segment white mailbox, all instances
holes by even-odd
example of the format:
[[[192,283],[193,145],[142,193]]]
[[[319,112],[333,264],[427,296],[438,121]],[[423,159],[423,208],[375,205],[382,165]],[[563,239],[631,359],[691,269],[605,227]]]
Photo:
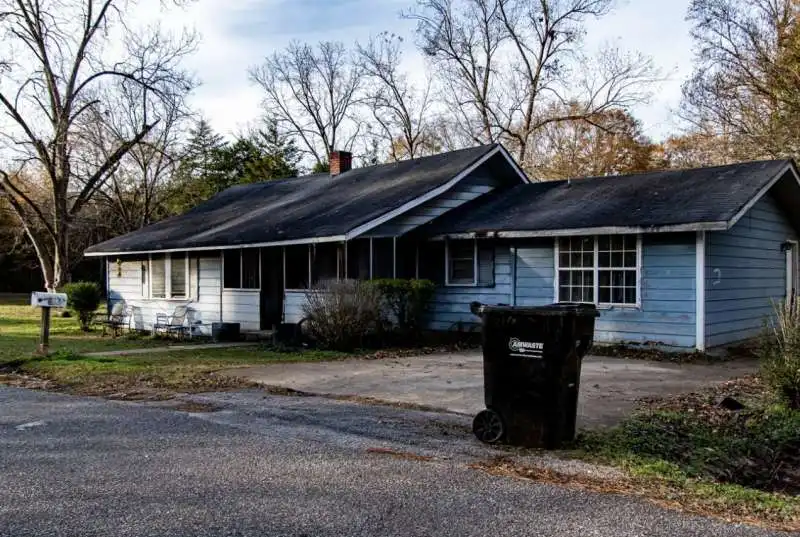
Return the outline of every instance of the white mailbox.
[[[31,305],[35,307],[43,307],[66,308],[67,304],[67,295],[63,293],[33,292],[31,296]]]

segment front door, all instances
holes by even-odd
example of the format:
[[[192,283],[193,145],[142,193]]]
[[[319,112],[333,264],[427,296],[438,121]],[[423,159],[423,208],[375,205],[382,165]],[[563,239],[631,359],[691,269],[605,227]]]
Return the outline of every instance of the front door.
[[[284,280],[283,273],[283,263],[282,248],[278,247],[261,249],[261,283],[260,306],[260,328],[265,331],[282,323],[284,290],[283,285]]]

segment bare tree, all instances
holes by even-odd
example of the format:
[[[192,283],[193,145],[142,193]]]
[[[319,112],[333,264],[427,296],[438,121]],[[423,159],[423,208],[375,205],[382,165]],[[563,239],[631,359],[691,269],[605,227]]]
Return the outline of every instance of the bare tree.
[[[283,131],[299,139],[305,153],[311,156],[318,165],[325,164],[332,149],[350,149],[360,128],[350,115],[358,98],[357,94],[362,82],[362,74],[359,64],[343,44],[335,42],[321,42],[316,48],[309,45],[294,42],[283,51],[275,53],[266,59],[263,64],[250,70],[251,79],[264,90],[264,106],[268,115],[276,120]]]
[[[705,136],[712,135],[735,141],[737,159],[750,158],[796,156],[800,154],[800,37],[800,4],[795,0],[694,0],[690,6],[688,18],[694,25],[692,33],[697,51],[695,73],[684,86],[681,115],[697,133]]]
[[[123,158],[149,135],[159,121],[160,117],[146,117],[122,139],[115,136],[98,136],[97,117],[115,117],[120,111],[111,98],[122,83],[138,86],[149,99],[174,99],[191,89],[190,76],[180,68],[180,60],[194,49],[195,35],[187,33],[172,37],[154,30],[142,39],[131,29],[126,10],[135,6],[133,1],[114,0],[0,0],[0,26],[4,39],[3,62],[6,66],[0,77],[0,107],[6,120],[2,137],[8,157],[7,165],[0,168],[0,188],[22,223],[39,259],[47,289],[57,288],[69,279],[70,232],[81,212],[104,186]],[[25,183],[27,177],[37,177],[36,187],[46,192],[45,200],[30,195],[31,189]],[[117,53],[113,45],[118,43],[125,44]],[[31,169],[34,173],[14,173]]]
[[[107,209],[106,214],[111,219],[105,223],[115,233],[129,232],[140,228],[167,215],[164,198],[169,195],[168,184],[178,168],[184,147],[183,143],[192,116],[184,102],[182,94],[166,99],[153,99],[142,86],[122,81],[118,90],[107,99],[119,113],[111,115],[95,114],[94,123],[96,134],[100,139],[107,137],[120,143],[130,138],[132,133],[152,118],[159,118],[158,124],[122,158],[102,189],[98,190],[98,201]],[[115,144],[104,143],[93,143],[96,147],[107,150]],[[105,158],[111,157],[106,153]]]
[[[627,54],[613,48],[602,49],[596,58],[590,58],[581,51],[585,20],[605,16],[610,10],[613,0],[418,0],[418,8],[407,16],[417,21],[421,47],[434,64],[452,114],[464,136],[478,143],[502,141],[510,145],[523,165],[529,164],[532,141],[537,130],[552,122],[575,121],[591,122],[592,118],[608,109],[625,109],[648,98],[650,85],[659,78],[650,60],[638,54]]]
[[[397,161],[406,158],[414,158],[426,153],[425,149],[430,147],[430,134],[428,130],[431,108],[430,92],[431,86],[429,79],[423,88],[416,88],[408,79],[407,74],[401,71],[402,52],[400,48],[404,39],[393,34],[383,33],[371,39],[366,46],[358,46],[358,52],[363,72],[368,81],[364,100],[379,127],[383,139],[388,145],[388,150],[391,160]]]

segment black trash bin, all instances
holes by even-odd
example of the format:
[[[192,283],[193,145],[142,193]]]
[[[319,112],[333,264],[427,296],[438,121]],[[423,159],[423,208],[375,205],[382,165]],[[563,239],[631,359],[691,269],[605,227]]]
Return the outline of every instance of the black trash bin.
[[[556,304],[539,307],[488,306],[473,302],[471,311],[482,318],[482,339],[484,370],[484,387],[486,410],[481,411],[474,419],[473,430],[478,438],[487,443],[504,442],[512,445],[553,449],[574,438],[575,434],[581,360],[592,344],[595,319],[599,314],[594,306],[582,304]]]

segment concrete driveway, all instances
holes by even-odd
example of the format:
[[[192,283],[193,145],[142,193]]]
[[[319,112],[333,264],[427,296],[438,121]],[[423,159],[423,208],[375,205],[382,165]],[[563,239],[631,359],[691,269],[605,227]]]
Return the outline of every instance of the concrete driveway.
[[[286,388],[321,395],[362,397],[395,403],[408,403],[463,414],[472,415],[484,408],[482,359],[479,351],[462,353],[439,354],[397,359],[367,360],[355,359],[336,362],[275,364],[230,370],[225,373],[246,378],[264,385]],[[640,398],[690,392],[702,386],[753,373],[757,370],[757,363],[750,361],[735,361],[712,365],[698,364],[679,365],[667,363],[595,357],[584,358],[582,370],[579,409],[579,426],[586,428],[613,425],[630,412]]]

